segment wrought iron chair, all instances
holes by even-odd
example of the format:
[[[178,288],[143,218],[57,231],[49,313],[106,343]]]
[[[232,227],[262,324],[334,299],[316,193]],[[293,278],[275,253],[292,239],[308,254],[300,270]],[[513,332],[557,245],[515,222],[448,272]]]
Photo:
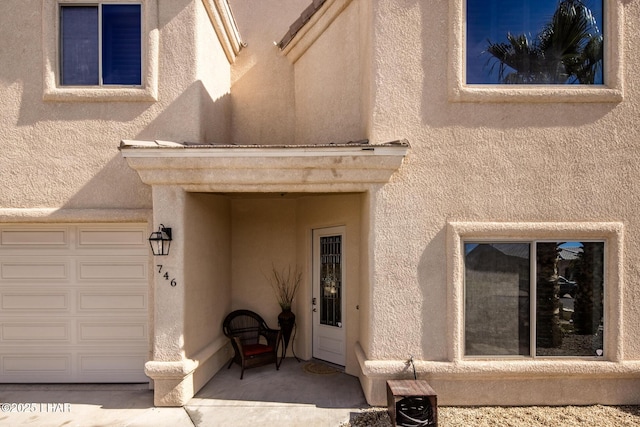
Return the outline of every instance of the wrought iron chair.
[[[243,379],[245,369],[264,365],[272,363],[276,363],[276,369],[279,370],[277,354],[278,346],[282,338],[281,331],[269,328],[261,316],[254,312],[247,310],[236,310],[227,315],[223,323],[223,332],[231,341],[235,353],[233,359],[229,362],[228,370],[234,362],[241,366],[241,374],[240,379]]]

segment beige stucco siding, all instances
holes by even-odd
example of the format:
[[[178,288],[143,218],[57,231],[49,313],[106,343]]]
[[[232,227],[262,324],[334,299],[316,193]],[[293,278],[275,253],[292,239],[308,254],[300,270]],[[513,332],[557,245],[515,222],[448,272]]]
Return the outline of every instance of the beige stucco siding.
[[[371,357],[394,358],[411,354],[437,359],[447,354],[444,318],[441,307],[447,307],[447,249],[444,236],[449,221],[622,221],[626,225],[624,306],[619,308],[625,313],[625,358],[639,358],[637,331],[632,326],[640,320],[634,299],[638,247],[637,226],[639,217],[631,199],[635,198],[640,172],[634,161],[638,138],[637,121],[638,98],[633,70],[638,61],[635,43],[626,43],[624,55],[626,90],[624,102],[618,103],[532,103],[451,103],[447,97],[447,41],[449,30],[447,3],[376,1],[374,62],[376,70],[373,141],[389,140],[401,134],[411,142],[412,149],[392,183],[383,188],[376,206],[376,225],[380,238],[375,241],[374,330],[380,331],[372,341]],[[624,34],[628,41],[637,34],[637,5],[626,4]],[[403,313],[396,313],[399,306],[404,307]]]
[[[190,355],[195,354],[215,340],[225,340],[220,326],[226,314],[231,311],[231,276],[230,271],[231,239],[230,201],[222,196],[205,194],[187,193],[187,218],[184,230],[188,234],[186,238],[191,244],[187,248],[185,254],[185,277],[187,284],[185,298],[188,309],[185,313],[185,354]]]
[[[232,68],[233,142],[237,144],[277,144],[286,145],[295,143],[295,127],[293,65],[285,58],[278,54],[278,48],[273,44],[279,40],[305,7],[310,3],[306,0],[284,0],[276,2],[260,1],[230,0],[230,4],[246,46]]]
[[[491,87],[458,97],[450,95],[457,90],[455,79],[465,72],[451,67],[465,67],[453,49],[462,45],[451,37],[463,37],[464,19],[460,1],[444,3],[384,0],[377,2],[360,2],[360,26],[371,29],[370,39],[361,35],[360,45],[352,55],[371,70],[360,74],[363,91],[357,95],[342,91],[352,101],[359,99],[360,122],[373,144],[406,137],[412,147],[401,168],[387,184],[367,194],[367,255],[363,259],[369,269],[360,297],[367,302],[359,315],[366,316],[356,349],[363,372],[361,379],[369,401],[379,404],[384,401],[384,378],[408,376],[405,360],[412,356],[423,361],[417,370],[438,385],[443,402],[469,404],[475,401],[465,386],[478,376],[491,381],[492,398],[483,403],[531,404],[536,403],[573,403],[570,388],[585,387],[583,403],[597,401],[598,388],[611,397],[610,401],[632,402],[629,390],[618,393],[612,377],[618,377],[622,389],[637,380],[633,367],[640,355],[636,281],[640,239],[636,235],[639,219],[635,205],[640,169],[636,167],[638,94],[633,70],[637,64],[638,5],[626,2],[607,2],[606,35],[608,41],[607,88],[553,87],[517,88]],[[447,230],[457,223],[473,224],[474,233],[461,235],[456,244],[480,231],[484,238],[518,239],[597,238],[607,241],[606,360],[614,363],[551,360],[540,363],[530,360],[514,365],[503,361],[467,362],[463,356],[464,318],[458,308],[465,288],[453,272],[462,264],[460,252],[447,237]],[[339,78],[319,91],[319,81],[341,66],[331,61],[333,52],[343,52],[348,43],[349,7],[301,55],[289,55],[295,64],[297,136],[307,142],[329,135],[348,133],[344,113],[327,107],[341,98],[331,91],[342,86]],[[509,398],[519,395],[515,382],[545,378],[550,382],[533,382],[538,388],[525,399]],[[514,224],[501,232],[500,225]],[[332,121],[334,130],[323,127]],[[545,395],[545,387],[555,390]]]
[[[325,31],[322,35],[295,64],[295,82],[296,144],[338,143],[357,140],[366,138],[361,123],[361,107],[362,87],[360,53],[360,19],[359,2],[351,2]]]
[[[200,122],[200,133],[197,142],[222,143],[229,143],[232,137],[231,130],[231,111],[230,88],[231,70],[229,66],[222,47],[218,40],[210,19],[201,1],[195,1],[198,22],[197,25],[198,31],[195,36],[197,49],[196,80],[199,86],[200,100],[199,108]]]
[[[273,267],[280,271],[289,267],[302,271],[303,265],[297,265],[297,249],[295,237],[297,218],[296,209],[297,203],[295,199],[278,197],[252,199],[239,198],[232,201],[232,283],[232,309],[248,309],[259,313],[273,329],[277,326],[277,317],[281,310],[269,282]]]
[[[151,190],[142,184],[116,150],[121,139],[130,138],[198,141],[230,138],[228,98],[230,79],[229,63],[222,52],[201,3],[190,0],[145,0],[142,7],[146,18],[153,14],[145,23],[145,34],[157,34],[160,46],[152,60],[159,74],[157,101],[112,101],[99,96],[80,99],[69,98],[64,102],[44,100],[43,75],[48,68],[55,70],[55,65],[44,66],[57,56],[55,41],[57,27],[55,2],[28,1],[7,1],[0,3],[0,33],[5,47],[0,65],[0,79],[3,95],[0,101],[0,138],[3,142],[3,163],[0,169],[0,179],[4,184],[0,190],[0,204],[5,208],[55,207],[68,209],[147,208],[151,206]],[[144,36],[144,51],[152,47]]]
[[[184,227],[186,239],[190,244],[186,247],[184,263],[185,269],[184,297],[186,309],[184,315],[184,335],[185,357],[200,361],[201,365],[194,375],[194,391],[203,386],[231,355],[228,340],[223,334],[221,325],[225,317],[231,310],[231,232],[230,203],[228,199],[222,196],[207,194],[187,193],[187,215]],[[164,286],[170,286],[170,282],[165,281]]]

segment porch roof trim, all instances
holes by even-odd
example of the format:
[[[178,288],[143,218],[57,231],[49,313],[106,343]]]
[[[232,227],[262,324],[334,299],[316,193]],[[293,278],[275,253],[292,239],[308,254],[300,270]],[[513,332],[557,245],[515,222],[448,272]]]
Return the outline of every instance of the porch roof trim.
[[[144,183],[151,185],[180,185],[188,191],[225,192],[241,191],[276,192],[282,191],[319,192],[367,191],[371,185],[387,183],[400,166],[409,149],[408,141],[402,140],[374,145],[365,140],[339,144],[278,146],[272,145],[213,145],[159,141],[122,140],[119,149],[131,168],[137,171]]]
[[[368,156],[396,154],[400,153],[404,157],[409,146],[407,140],[399,140],[376,145],[369,144],[368,140],[353,141],[345,143],[336,143],[312,145],[238,145],[202,144],[185,142],[181,143],[158,140],[154,141],[122,140],[119,148],[122,153],[123,157],[262,157],[323,157],[335,155]]]

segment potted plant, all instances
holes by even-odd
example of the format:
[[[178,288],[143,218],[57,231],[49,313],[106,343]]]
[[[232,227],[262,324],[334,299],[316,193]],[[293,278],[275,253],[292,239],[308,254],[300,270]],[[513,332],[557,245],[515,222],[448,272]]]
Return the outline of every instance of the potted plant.
[[[292,303],[296,293],[300,285],[302,277],[302,273],[297,270],[297,268],[293,269],[289,266],[281,270],[279,270],[272,266],[271,273],[268,279],[276,297],[278,303],[283,311],[278,316],[278,320],[282,331],[285,344],[285,353],[288,346],[292,331],[295,324],[295,315],[291,310]]]

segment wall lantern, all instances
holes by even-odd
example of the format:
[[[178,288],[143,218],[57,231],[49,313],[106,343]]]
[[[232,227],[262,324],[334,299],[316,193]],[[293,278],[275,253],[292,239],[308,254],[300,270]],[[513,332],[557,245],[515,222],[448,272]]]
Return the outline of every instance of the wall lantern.
[[[172,229],[166,227],[161,223],[157,232],[152,232],[148,240],[150,244],[153,255],[157,256],[160,255],[169,255],[170,243],[172,240]]]

